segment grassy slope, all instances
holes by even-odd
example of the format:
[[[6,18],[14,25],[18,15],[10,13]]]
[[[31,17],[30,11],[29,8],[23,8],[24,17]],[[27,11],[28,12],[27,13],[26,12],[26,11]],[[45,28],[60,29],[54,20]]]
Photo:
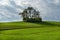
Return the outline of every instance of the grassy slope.
[[[0,23],[0,29],[11,29],[20,28],[18,29],[23,28],[33,28],[46,27],[59,27],[60,26],[60,22],[46,22],[38,23],[34,23],[22,22],[12,22],[8,23]]]
[[[3,29],[13,29],[15,30],[4,30],[0,31],[0,40],[60,40],[60,22],[48,22],[38,23],[34,23],[20,22],[14,22],[12,23],[0,23],[1,27],[0,25],[0,30]],[[16,27],[17,29],[15,29]],[[18,29],[19,27],[20,29]],[[22,28],[23,29],[21,29],[21,28]]]

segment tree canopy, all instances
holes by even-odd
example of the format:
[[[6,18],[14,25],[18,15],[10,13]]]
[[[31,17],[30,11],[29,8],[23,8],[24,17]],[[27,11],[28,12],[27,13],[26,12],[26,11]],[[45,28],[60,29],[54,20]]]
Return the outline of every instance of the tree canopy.
[[[23,21],[30,21],[35,22],[35,21],[39,22],[40,21],[41,23],[42,20],[40,16],[40,12],[36,10],[32,7],[28,7],[27,9],[24,9],[22,13],[19,13],[19,15],[22,15],[23,19]]]

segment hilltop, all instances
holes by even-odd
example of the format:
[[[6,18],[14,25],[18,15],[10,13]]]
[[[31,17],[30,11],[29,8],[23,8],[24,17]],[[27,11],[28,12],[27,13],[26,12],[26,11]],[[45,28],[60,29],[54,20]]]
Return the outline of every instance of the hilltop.
[[[47,27],[60,27],[60,22],[46,22],[36,23],[24,22],[7,22],[3,23],[0,23],[0,29],[15,29],[28,28],[34,28]]]
[[[60,40],[60,22],[47,22],[37,23],[23,22],[10,22],[6,23],[0,23],[0,40]]]

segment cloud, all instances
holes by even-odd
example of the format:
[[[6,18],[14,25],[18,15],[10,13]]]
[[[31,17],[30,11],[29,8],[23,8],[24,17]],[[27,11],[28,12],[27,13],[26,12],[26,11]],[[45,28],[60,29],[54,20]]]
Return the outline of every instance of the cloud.
[[[44,19],[42,20],[54,20],[59,21],[60,19],[60,10],[59,12],[60,8],[60,0],[1,0],[0,3],[0,13],[1,17],[0,18],[1,20],[6,21],[6,20],[10,21],[15,20],[20,20],[21,17],[17,14],[23,11],[23,10],[29,6],[31,6],[37,10],[39,10],[42,18]],[[2,19],[2,18],[3,18],[4,19]]]
[[[0,2],[0,6],[3,5],[8,5],[8,2],[10,1],[6,0],[1,0]]]

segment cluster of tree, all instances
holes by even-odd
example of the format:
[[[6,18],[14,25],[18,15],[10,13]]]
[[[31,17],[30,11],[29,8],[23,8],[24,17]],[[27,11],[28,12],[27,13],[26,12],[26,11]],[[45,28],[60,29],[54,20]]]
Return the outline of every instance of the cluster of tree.
[[[32,7],[29,7],[26,9],[21,13],[18,14],[21,15],[22,15],[23,19],[23,21],[28,22],[42,22],[42,20],[40,16],[40,12],[36,10]]]

